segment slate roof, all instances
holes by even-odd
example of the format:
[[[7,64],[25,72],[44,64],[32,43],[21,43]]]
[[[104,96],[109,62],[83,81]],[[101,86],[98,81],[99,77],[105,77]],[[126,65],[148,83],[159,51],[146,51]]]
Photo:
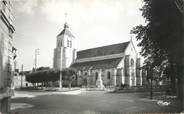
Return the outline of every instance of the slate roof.
[[[77,53],[77,59],[87,58],[92,57],[102,56],[115,54],[124,53],[124,52],[126,48],[130,42],[125,42],[123,43],[116,44],[100,47],[95,48],[79,51]]]
[[[69,27],[67,23],[64,24],[64,29],[56,36],[67,35],[70,37],[74,37],[72,33],[69,31]]]
[[[105,69],[116,68],[118,64],[119,64],[122,59],[123,58],[115,58],[111,59],[108,59],[96,61],[91,61],[85,62],[75,63],[70,66],[71,67],[76,68],[78,70],[87,70],[92,69],[90,70],[101,69]]]

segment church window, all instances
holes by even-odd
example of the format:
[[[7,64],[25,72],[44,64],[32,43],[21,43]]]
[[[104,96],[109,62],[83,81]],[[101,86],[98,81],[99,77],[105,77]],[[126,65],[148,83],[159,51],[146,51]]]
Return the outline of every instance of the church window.
[[[69,47],[69,40],[67,40],[67,47]]]
[[[135,66],[134,65],[134,61],[135,60],[131,59],[131,67]]]
[[[131,59],[131,74],[134,78],[135,75],[134,71],[135,73],[134,65],[134,61],[135,60]]]
[[[70,48],[72,48],[72,41],[70,41]]]
[[[62,46],[62,42],[63,41],[59,40],[57,45],[59,46],[57,47],[61,47]]]
[[[89,73],[85,72],[85,76],[89,75],[87,74]]]
[[[62,46],[62,39],[60,42],[60,46]]]
[[[96,72],[95,74],[95,78],[97,81],[98,77],[98,72]]]
[[[107,79],[110,80],[111,73],[109,72],[107,72]]]

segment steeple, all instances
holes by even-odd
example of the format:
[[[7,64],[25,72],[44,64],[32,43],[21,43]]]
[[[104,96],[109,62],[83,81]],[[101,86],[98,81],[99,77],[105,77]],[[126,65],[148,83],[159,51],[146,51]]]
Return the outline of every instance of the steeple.
[[[70,28],[69,27],[68,25],[67,22],[65,22],[64,27],[64,29]]]
[[[67,23],[67,13],[65,13],[65,18],[64,29],[70,28],[69,27]]]
[[[66,68],[70,66],[74,61],[76,57],[75,40],[75,38],[70,31],[69,28],[68,24],[66,20],[66,13],[65,15],[65,21],[63,30],[57,35],[56,48],[54,50],[54,58],[53,67],[57,69]]]
[[[66,22],[67,14],[65,12],[65,18],[64,29],[56,36],[67,35],[70,37],[73,37],[74,39],[74,37],[70,31],[69,32],[69,27],[67,21]]]
[[[64,28],[57,36],[68,35],[69,37],[73,37],[74,38],[73,34],[69,31],[69,27],[67,23],[65,21]]]

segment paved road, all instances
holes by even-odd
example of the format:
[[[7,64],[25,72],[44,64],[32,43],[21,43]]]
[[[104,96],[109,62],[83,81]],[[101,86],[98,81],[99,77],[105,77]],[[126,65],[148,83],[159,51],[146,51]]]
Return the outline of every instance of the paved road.
[[[177,110],[173,107],[163,106],[158,106],[156,102],[157,101],[150,101],[149,99],[145,98],[146,94],[140,93],[134,94],[136,93],[124,93],[118,94],[112,93],[108,93],[101,91],[84,91],[80,94],[69,95],[65,94],[42,94],[44,95],[38,94],[40,95],[36,97],[22,98],[16,98],[11,101],[14,103],[25,103],[33,105],[33,108],[17,109],[13,110],[13,112],[18,112],[15,114],[112,114],[117,113],[117,114],[121,113],[130,112],[128,113],[141,112],[174,112]],[[26,92],[27,94],[38,95],[36,92]]]

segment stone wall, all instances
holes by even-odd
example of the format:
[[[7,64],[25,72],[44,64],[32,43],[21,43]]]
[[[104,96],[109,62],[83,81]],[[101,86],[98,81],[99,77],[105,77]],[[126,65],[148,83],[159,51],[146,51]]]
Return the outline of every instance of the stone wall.
[[[15,31],[12,23],[13,19],[13,5],[11,0],[1,0],[0,3],[0,17],[1,15],[0,22],[0,113],[7,114],[10,112],[10,98],[12,94],[12,85],[13,75],[12,71],[13,59],[12,47],[13,43],[13,35],[14,31]]]
[[[79,81],[77,81],[79,86],[82,85],[86,86],[85,85],[84,79],[85,80],[87,81],[87,86],[96,86],[97,76],[96,78],[97,73],[99,77],[101,71],[101,78],[103,82],[104,86],[110,87],[111,86],[117,85],[119,86],[123,83],[122,80],[123,82],[122,76],[124,76],[122,69],[103,69],[105,70],[99,69],[95,69],[97,70],[84,71],[86,70],[82,71],[78,71],[78,75],[77,80]],[[116,75],[116,79],[115,81],[115,77]]]

